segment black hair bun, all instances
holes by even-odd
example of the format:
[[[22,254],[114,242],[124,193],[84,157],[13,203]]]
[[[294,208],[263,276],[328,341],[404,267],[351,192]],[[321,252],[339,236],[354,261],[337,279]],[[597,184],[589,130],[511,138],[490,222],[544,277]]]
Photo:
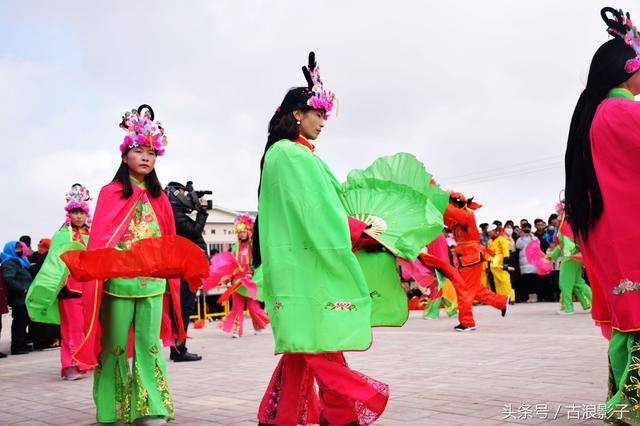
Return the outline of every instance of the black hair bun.
[[[142,114],[142,111],[146,108],[149,113],[151,121],[154,121],[154,112],[152,108],[147,104],[143,104],[139,106],[137,110],[139,114]]]
[[[623,23],[623,18],[622,11],[615,9],[611,7],[603,7],[600,13],[603,20],[607,25],[608,29],[606,30],[612,35],[620,36],[625,34],[626,30]],[[608,16],[608,14],[614,15],[612,17]]]

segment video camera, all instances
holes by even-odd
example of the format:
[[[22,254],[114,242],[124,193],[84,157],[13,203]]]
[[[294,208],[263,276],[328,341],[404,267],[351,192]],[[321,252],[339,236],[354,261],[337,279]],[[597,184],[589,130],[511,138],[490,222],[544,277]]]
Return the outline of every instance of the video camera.
[[[176,182],[170,182],[165,189],[167,195],[172,206],[177,206],[182,207],[190,211],[196,210],[199,211],[208,211],[213,209],[213,201],[208,198],[206,205],[202,205],[199,199],[207,195],[212,195],[212,190],[195,190],[192,181],[188,181],[186,186]]]

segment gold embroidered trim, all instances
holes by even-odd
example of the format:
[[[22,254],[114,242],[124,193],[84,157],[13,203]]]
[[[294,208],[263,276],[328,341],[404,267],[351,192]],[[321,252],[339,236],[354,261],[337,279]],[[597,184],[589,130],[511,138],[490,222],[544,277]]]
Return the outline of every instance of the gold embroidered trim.
[[[141,377],[139,364],[135,360],[133,367],[133,386],[135,386],[136,392],[136,414],[135,418],[138,418],[150,415],[149,402],[149,397],[148,392],[145,387]]]
[[[126,363],[125,370],[127,371],[126,378],[123,378],[120,366],[122,359],[118,357],[114,359],[115,381],[115,394],[116,412],[119,419],[125,423],[130,423],[131,405],[131,379],[128,370],[128,364],[125,358],[124,362]],[[117,346],[114,350],[115,353],[117,349],[123,350]]]
[[[171,420],[175,419],[175,416],[172,398],[170,394],[166,377],[156,357],[155,366],[155,376],[158,389],[164,406],[167,410],[168,414],[168,419]]]
[[[121,356],[124,352],[123,348],[119,347],[121,346],[117,346],[112,350],[112,354],[115,356]]]

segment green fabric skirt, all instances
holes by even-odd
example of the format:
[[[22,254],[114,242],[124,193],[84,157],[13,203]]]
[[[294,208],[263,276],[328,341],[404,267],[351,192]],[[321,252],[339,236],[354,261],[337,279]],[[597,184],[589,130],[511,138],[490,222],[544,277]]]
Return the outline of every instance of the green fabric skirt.
[[[627,333],[613,330],[608,352],[609,362],[609,390],[606,405],[606,417],[608,422],[616,424],[625,424],[640,425],[640,332],[633,332]]]

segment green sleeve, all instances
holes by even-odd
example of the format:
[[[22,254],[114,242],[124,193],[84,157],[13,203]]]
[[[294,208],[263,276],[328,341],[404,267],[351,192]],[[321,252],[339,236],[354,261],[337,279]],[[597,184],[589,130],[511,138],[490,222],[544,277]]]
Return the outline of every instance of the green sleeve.
[[[572,240],[567,236],[563,234],[558,234],[558,237],[561,243],[562,249],[562,254],[563,258],[567,259],[576,252],[576,245],[574,241]]]
[[[407,297],[400,283],[400,276],[395,257],[387,252],[368,252],[360,250],[355,253],[364,274],[372,301],[371,326],[402,326],[407,320],[409,315]]]
[[[78,242],[70,241],[68,232],[65,228],[56,233],[52,239],[50,249],[44,262],[39,272],[32,283],[27,294],[25,302],[31,319],[37,322],[60,324],[57,295],[64,285],[69,274],[69,270],[59,256],[69,250],[81,250],[85,247]]]
[[[264,279],[263,292],[274,335],[276,353],[289,352],[313,353],[335,351],[367,349],[371,342],[370,320],[371,302],[363,273],[352,250],[347,215],[337,193],[337,182],[324,163],[306,148],[292,142],[284,140],[276,143],[268,152],[265,158],[259,202],[259,227]]]
[[[561,246],[557,245],[556,246],[552,252],[550,254],[550,258],[554,261],[558,259],[560,257],[561,253],[560,247]]]
[[[256,299],[261,302],[264,301],[263,290],[262,291],[264,278],[263,275],[263,271],[262,266],[258,267],[254,271],[252,279],[256,284],[257,288]]]

